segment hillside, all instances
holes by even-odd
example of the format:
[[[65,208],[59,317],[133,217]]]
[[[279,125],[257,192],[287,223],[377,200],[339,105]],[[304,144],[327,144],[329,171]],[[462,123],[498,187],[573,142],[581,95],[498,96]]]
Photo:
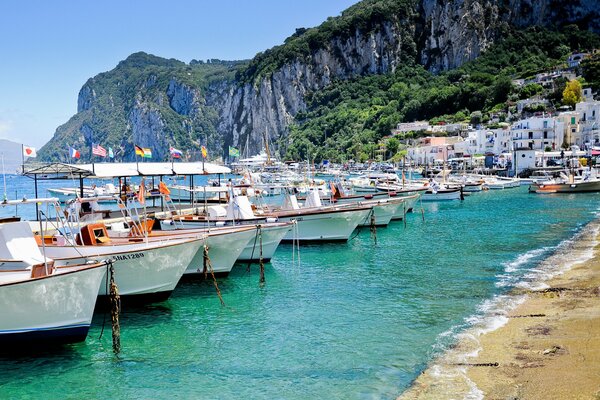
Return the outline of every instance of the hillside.
[[[221,152],[222,137],[217,131],[218,111],[206,104],[205,93],[214,81],[223,82],[233,79],[238,67],[246,62],[213,60],[206,62],[192,61],[189,65],[174,59],[168,60],[141,52],[131,55],[114,69],[89,79],[81,89],[78,98],[78,112],[66,123],[58,128],[52,140],[41,149],[40,158],[47,160],[57,159],[64,156],[69,146],[80,149],[83,161],[91,158],[91,144],[98,143],[107,148],[112,146],[116,160],[134,160],[133,145],[152,148],[154,159],[162,160],[167,158],[170,146],[197,152],[208,140],[210,152]]]
[[[484,73],[494,76],[476,75],[465,80],[447,71],[466,65],[504,38],[512,37],[533,24],[557,29],[574,22],[583,30],[600,30],[596,1],[580,0],[566,3],[556,0],[466,0],[443,3],[433,0],[364,0],[315,28],[300,28],[282,44],[259,54],[250,61],[232,62],[221,61],[184,63],[140,53],[133,54],[111,71],[100,74],[86,82],[79,94],[78,113],[58,129],[50,142],[40,150],[40,157],[47,160],[54,159],[70,145],[82,149],[84,159],[89,159],[92,142],[113,147],[117,159],[134,159],[133,144],[152,148],[156,160],[167,158],[169,145],[196,152],[207,141],[211,157],[225,155],[228,146],[235,146],[250,154],[258,152],[267,139],[280,155],[302,156],[302,146],[323,144],[321,138],[336,137],[332,150],[352,153],[350,143],[361,145],[382,134],[396,122],[440,114],[491,107],[500,102],[506,93],[487,99],[491,91],[509,92],[507,79],[520,71],[512,71],[507,65],[517,63],[524,72],[559,60],[578,43],[568,43],[570,35],[532,50],[527,62],[532,68],[521,62],[523,48],[508,49],[501,65]],[[441,91],[440,107],[432,106],[430,100],[436,98],[433,88]],[[375,87],[378,95],[368,94]],[[564,45],[554,52],[554,45]]]

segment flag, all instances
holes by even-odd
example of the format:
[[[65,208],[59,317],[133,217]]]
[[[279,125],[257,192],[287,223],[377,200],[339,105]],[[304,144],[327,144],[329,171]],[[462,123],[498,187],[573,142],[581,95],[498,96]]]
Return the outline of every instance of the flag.
[[[137,197],[138,202],[142,205],[146,204],[145,203],[145,191],[144,180],[142,177],[141,183],[140,183],[138,192]]]
[[[207,158],[207,150],[205,146],[201,146],[201,150],[202,156],[203,158]]]
[[[165,195],[165,198],[168,202],[170,199],[170,191],[166,184],[162,181],[160,181],[159,186],[159,193]]]
[[[239,150],[236,148],[229,146],[229,156],[235,157],[239,157]]]
[[[97,144],[92,146],[92,154],[95,155],[102,157],[106,157],[107,153],[106,149],[101,146],[102,145]]]
[[[74,148],[70,147],[69,150],[71,159],[72,158],[79,159],[81,155],[79,151]]]
[[[143,157],[146,158],[152,158],[152,152],[150,148],[143,148]]]
[[[173,158],[181,158],[183,154],[182,151],[177,149],[173,147],[170,147],[170,153]]]
[[[114,158],[114,153],[112,147],[109,147],[108,150],[108,154],[109,158]]]
[[[337,193],[335,183],[332,181],[330,181],[330,187],[332,195],[332,197],[335,197],[336,195],[336,191]]]
[[[143,157],[144,157],[144,149],[136,145],[135,146],[135,154],[140,156]]]
[[[23,146],[23,156],[35,158],[37,156],[35,147]]]

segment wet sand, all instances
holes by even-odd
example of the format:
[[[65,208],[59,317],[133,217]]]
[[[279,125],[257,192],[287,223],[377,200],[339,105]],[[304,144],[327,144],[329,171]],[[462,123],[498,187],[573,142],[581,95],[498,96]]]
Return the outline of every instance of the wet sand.
[[[569,270],[546,282],[549,287],[542,290],[519,292],[515,290],[512,295],[516,298],[521,298],[521,304],[509,311],[504,325],[497,329],[477,335],[471,334],[462,337],[455,346],[419,376],[410,388],[399,399],[600,399],[600,247],[596,245],[592,259],[575,265]]]

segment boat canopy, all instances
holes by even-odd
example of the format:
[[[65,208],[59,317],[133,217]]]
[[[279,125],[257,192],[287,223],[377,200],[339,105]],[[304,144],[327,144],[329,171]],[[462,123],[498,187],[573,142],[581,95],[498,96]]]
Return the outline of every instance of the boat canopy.
[[[60,175],[64,177],[73,176],[88,178],[112,178],[119,177],[152,176],[193,175],[220,174],[226,174],[231,172],[230,168],[212,163],[192,162],[180,162],[176,163],[164,162],[144,162],[142,163],[102,163],[80,164],[53,163],[42,166],[38,166],[28,170],[24,171],[24,175],[32,177],[37,176],[41,176]]]

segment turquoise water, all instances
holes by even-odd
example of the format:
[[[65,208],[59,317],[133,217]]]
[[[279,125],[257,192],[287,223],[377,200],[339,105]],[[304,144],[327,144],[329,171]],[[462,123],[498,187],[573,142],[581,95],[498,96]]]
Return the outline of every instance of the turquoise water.
[[[0,398],[126,398],[130,399],[175,398],[393,399],[402,392],[436,354],[453,340],[442,332],[457,331],[469,325],[465,319],[478,313],[480,304],[522,280],[542,260],[554,252],[561,241],[571,237],[596,216],[599,195],[531,195],[523,188],[473,194],[463,202],[424,203],[425,222],[419,212],[408,216],[406,228],[401,221],[377,230],[377,245],[367,229],[346,244],[301,246],[300,262],[293,263],[291,245],[280,246],[271,264],[266,264],[266,284],[261,288],[257,265],[247,272],[245,265],[237,265],[231,275],[218,281],[227,307],[221,307],[211,282],[181,282],[170,300],[157,305],[125,310],[121,317],[122,352],[117,358],[111,351],[110,325],[99,340],[103,316],[96,315],[87,341],[45,355],[0,358]]]

